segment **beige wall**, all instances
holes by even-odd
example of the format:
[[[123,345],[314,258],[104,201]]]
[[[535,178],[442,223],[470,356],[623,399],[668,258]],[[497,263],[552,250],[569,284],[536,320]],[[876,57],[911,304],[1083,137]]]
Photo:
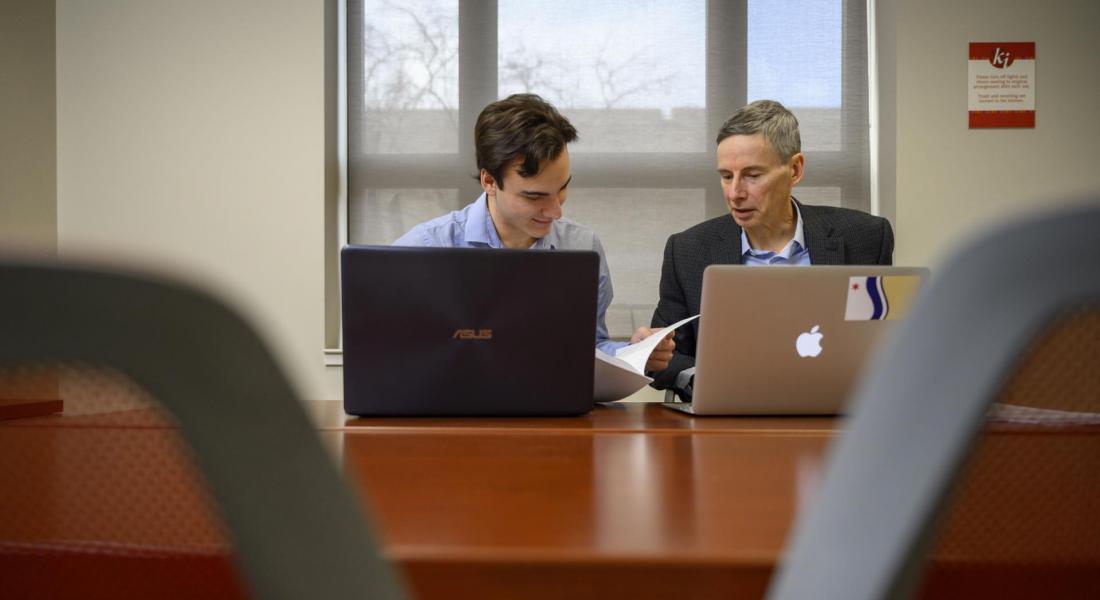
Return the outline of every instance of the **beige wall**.
[[[1100,197],[1100,171],[1095,156],[1100,129],[1100,43],[1097,38],[1100,21],[1100,3],[1093,0],[1055,0],[1044,2],[1013,0],[896,0],[885,0],[887,11],[896,10],[896,216],[897,242],[895,261],[900,264],[932,264],[944,251],[973,233],[974,228],[1002,216],[1048,207],[1055,199],[1089,191]],[[969,130],[967,120],[967,55],[969,42],[1030,41],[1036,42],[1036,128],[1023,130]]]
[[[303,395],[310,398],[339,398],[338,373],[328,373],[323,366],[324,208],[323,3],[298,1],[148,0],[59,0],[57,4],[57,44],[58,230],[60,255],[71,259],[107,254],[196,281],[238,305],[271,343]]]
[[[56,219],[55,40],[53,3],[40,0],[14,0],[0,3],[0,245],[52,254],[56,248]]]

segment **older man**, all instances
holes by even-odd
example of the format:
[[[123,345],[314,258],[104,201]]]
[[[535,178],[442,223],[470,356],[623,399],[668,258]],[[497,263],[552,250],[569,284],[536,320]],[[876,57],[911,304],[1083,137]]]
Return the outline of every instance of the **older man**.
[[[665,246],[658,304],[651,325],[659,328],[700,312],[703,271],[709,264],[776,265],[836,265],[851,264],[888,265],[892,263],[893,235],[889,221],[856,210],[800,204],[790,192],[803,178],[805,164],[796,117],[778,102],[761,99],[742,108],[726,121],[717,135],[717,169],[730,214],[711,219],[669,237]],[[678,330],[675,350],[668,368],[654,374],[657,389],[672,388],[683,397],[690,397],[699,324],[695,322]],[[752,297],[746,297],[744,304],[727,307],[731,311],[740,311],[747,320],[753,317]]]

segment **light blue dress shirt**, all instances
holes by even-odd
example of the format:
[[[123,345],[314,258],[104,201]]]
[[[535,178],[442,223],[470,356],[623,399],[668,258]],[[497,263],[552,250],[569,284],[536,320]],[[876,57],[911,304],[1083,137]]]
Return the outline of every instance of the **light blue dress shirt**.
[[[504,248],[489,213],[486,196],[484,192],[472,203],[461,209],[417,225],[392,244],[399,246]],[[613,355],[619,348],[626,347],[627,342],[610,341],[605,321],[605,315],[614,295],[604,250],[597,236],[591,229],[563,217],[552,224],[550,232],[532,245],[531,249],[545,249],[592,250],[599,254],[599,273],[595,346],[603,352]]]
[[[743,228],[741,234],[741,252],[744,266],[788,265],[807,266],[811,264],[808,250],[805,245],[803,229],[803,222],[798,204],[792,201],[796,216],[796,226],[793,238],[778,253],[765,250],[760,250],[752,248],[746,233]]]

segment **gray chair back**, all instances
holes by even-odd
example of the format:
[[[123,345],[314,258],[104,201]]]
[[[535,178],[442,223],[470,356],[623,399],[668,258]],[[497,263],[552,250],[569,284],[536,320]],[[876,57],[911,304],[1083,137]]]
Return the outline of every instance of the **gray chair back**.
[[[935,526],[986,421],[991,405],[1019,357],[1037,335],[1068,310],[1100,303],[1100,202],[1093,201],[1049,211],[1040,216],[1001,225],[973,240],[933,272],[933,280],[918,299],[911,314],[868,367],[856,391],[846,429],[830,450],[820,489],[804,513],[799,515],[783,562],[767,595],[774,600],[804,598],[848,600],[910,597],[923,572],[926,556],[936,534]]]
[[[120,273],[52,264],[0,263],[0,364],[58,364],[72,361],[105,366],[121,372],[145,389],[174,419],[205,479],[226,525],[250,591],[258,598],[402,598],[402,583],[381,556],[376,539],[362,511],[318,437],[282,369],[245,320],[221,303],[202,293],[174,283]]]

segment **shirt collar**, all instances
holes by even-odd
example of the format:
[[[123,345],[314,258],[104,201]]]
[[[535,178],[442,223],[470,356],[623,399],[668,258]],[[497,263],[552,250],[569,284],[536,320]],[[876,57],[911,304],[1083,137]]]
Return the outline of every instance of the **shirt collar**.
[[[464,237],[467,244],[473,246],[486,246],[494,248],[504,247],[493,225],[487,202],[487,194],[483,192],[474,203],[470,206],[464,226]]]
[[[557,225],[559,221],[554,221],[548,234],[541,238],[537,239],[531,248],[538,249],[548,249],[552,250],[557,249],[560,243],[560,239]]]
[[[784,247],[779,253],[752,248],[745,230],[742,227],[741,234],[741,255],[766,256],[777,255],[787,259],[802,251],[805,247],[803,221],[799,207],[797,202],[791,201],[796,215],[796,225],[793,237]]]
[[[488,208],[487,194],[483,192],[470,208],[464,227],[465,242],[469,245],[476,246],[487,246],[493,248],[504,248],[503,244],[498,235]],[[552,226],[549,233],[542,238],[537,239],[531,248],[536,249],[556,249],[560,243],[557,227]]]

